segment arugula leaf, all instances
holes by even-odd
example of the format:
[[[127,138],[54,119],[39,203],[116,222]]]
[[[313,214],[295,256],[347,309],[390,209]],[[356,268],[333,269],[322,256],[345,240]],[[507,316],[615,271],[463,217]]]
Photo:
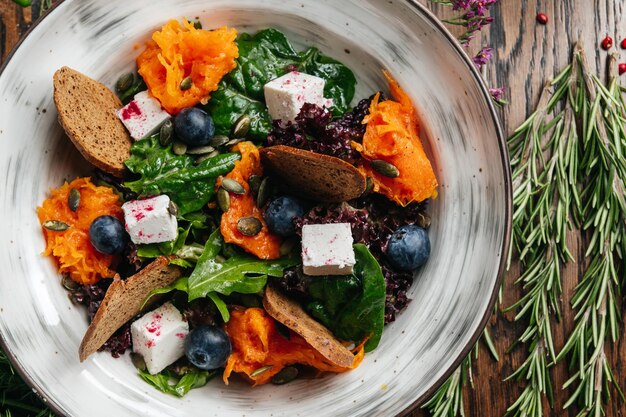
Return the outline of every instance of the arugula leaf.
[[[226,323],[228,322],[230,318],[230,314],[226,304],[219,296],[216,292],[210,292],[209,294],[208,292],[208,297],[213,301],[221,315],[224,322]]]
[[[283,269],[298,263],[296,258],[283,258],[276,260],[261,260],[251,255],[237,254],[220,263],[216,258],[222,247],[222,239],[218,229],[208,239],[203,253],[189,279],[188,285],[189,301],[206,296],[211,292],[215,292],[225,295],[229,295],[234,292],[248,294],[261,292],[265,286],[268,276],[282,277]]]
[[[204,386],[211,378],[217,374],[217,370],[207,371],[200,370],[196,368],[191,368],[181,377],[170,371],[166,370],[154,375],[149,374],[147,371],[139,370],[139,376],[151,385],[164,393],[173,395],[178,397],[182,397],[188,393],[191,389],[198,388]]]
[[[333,113],[338,116],[348,111],[355,92],[356,79],[352,71],[339,61],[324,55],[316,48],[310,48],[302,52],[297,52],[284,34],[272,28],[260,31],[253,35],[242,33],[237,40],[239,54],[236,67],[220,83],[218,90],[212,94],[211,99],[207,105],[203,107],[213,118],[218,134],[228,135],[235,121],[243,114],[248,114],[251,118],[250,138],[259,141],[265,140],[271,128],[271,120],[265,106],[264,87],[266,83],[291,71],[296,70],[323,78],[325,82],[325,97],[333,99]]]
[[[258,141],[264,141],[271,129],[271,120],[264,102],[256,100],[248,96],[236,89],[223,80],[219,85],[219,89],[212,94],[211,99],[207,105],[202,107],[212,116],[217,134],[226,135],[230,135],[232,126],[239,117],[247,113],[251,118],[251,123],[248,135],[251,139]]]
[[[312,282],[308,289],[309,295],[314,299],[305,306],[311,315],[319,320],[331,330],[338,338],[358,342],[365,337],[369,337],[364,347],[366,352],[373,350],[377,347],[382,334],[384,323],[384,312],[386,292],[386,285],[380,266],[364,244],[354,244],[356,262],[352,276],[322,277]]]
[[[136,74],[133,82],[131,86],[126,90],[122,92],[116,92],[121,102],[125,105],[129,103],[137,93],[147,90],[147,86],[143,79],[140,75]]]
[[[173,283],[168,286],[163,287],[154,289],[148,293],[143,303],[141,308],[143,308],[146,304],[153,296],[158,295],[166,294],[172,291],[176,290],[188,293],[188,277],[181,277]]]
[[[124,183],[124,185],[143,197],[161,194],[166,194],[178,205],[180,216],[199,210],[208,203],[214,192],[215,180],[217,176],[225,174],[232,170],[235,161],[240,159],[240,155],[235,153],[222,154],[205,160],[196,166],[191,155],[175,155],[169,147],[160,147],[157,134],[136,142],[131,146],[131,156],[125,163],[131,172],[141,175],[140,179]]]

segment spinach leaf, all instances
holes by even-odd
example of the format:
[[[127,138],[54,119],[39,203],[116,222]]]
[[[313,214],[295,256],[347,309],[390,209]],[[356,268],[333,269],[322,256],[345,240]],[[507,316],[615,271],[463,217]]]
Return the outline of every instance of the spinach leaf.
[[[248,136],[255,141],[264,141],[271,129],[271,119],[264,103],[248,96],[223,80],[219,85],[219,89],[212,94],[211,99],[207,105],[202,107],[212,116],[217,134],[226,135],[230,135],[232,126],[239,117],[245,114],[249,115],[251,119],[251,124]]]
[[[261,292],[265,286],[268,275],[276,277],[282,276],[283,269],[296,264],[298,259],[292,258],[283,258],[276,260],[261,260],[253,256],[244,254],[237,254],[221,262],[216,258],[222,247],[222,238],[217,229],[207,241],[204,251],[189,279],[188,285],[189,301],[206,296],[211,292],[215,292],[225,295],[229,295],[234,292],[248,294]]]
[[[358,342],[365,337],[369,337],[364,347],[366,352],[373,350],[377,347],[383,331],[386,288],[385,281],[380,266],[364,244],[354,244],[356,262],[353,273],[349,276],[329,277],[321,277],[311,284],[308,291],[313,300],[307,304],[306,308],[312,315],[328,327],[338,338]]]
[[[271,128],[271,120],[265,106],[264,85],[268,82],[283,75],[289,71],[296,70],[323,78],[325,82],[325,97],[333,99],[333,114],[338,116],[348,111],[355,92],[356,79],[352,71],[342,63],[322,54],[317,48],[310,48],[302,52],[297,52],[284,34],[275,29],[265,29],[253,35],[242,33],[237,40],[239,54],[236,67],[222,81],[217,91],[213,93],[209,102],[204,108],[213,117],[217,134],[229,135],[234,121],[243,114],[248,114],[251,118],[250,138],[259,141],[265,140]]]
[[[134,143],[131,148],[131,156],[125,163],[130,171],[141,176],[138,180],[127,182],[124,185],[143,197],[166,194],[178,205],[180,216],[199,210],[208,203],[214,192],[215,178],[232,170],[235,161],[241,158],[239,154],[231,153],[219,155],[205,160],[198,165],[194,165],[193,158],[187,155],[175,155],[172,151],[170,146],[164,148],[159,145],[158,134]]]
[[[166,370],[154,375],[149,374],[147,371],[139,370],[139,375],[148,383],[164,393],[173,395],[178,397],[182,397],[188,393],[191,389],[198,388],[204,386],[211,378],[217,374],[217,370],[207,371],[200,370],[196,368],[191,368],[181,377],[170,371]]]
[[[356,78],[351,70],[343,64],[330,57],[324,55],[316,48],[312,47],[302,53],[302,61],[299,66],[299,70],[308,74],[317,76],[325,80],[324,97],[333,99],[333,112],[337,117],[350,109],[350,103],[355,93]]]

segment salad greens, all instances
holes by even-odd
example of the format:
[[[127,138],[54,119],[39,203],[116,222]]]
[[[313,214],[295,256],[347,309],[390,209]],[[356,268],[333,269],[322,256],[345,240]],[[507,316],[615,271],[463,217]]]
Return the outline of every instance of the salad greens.
[[[215,180],[217,176],[225,174],[232,170],[235,161],[241,158],[238,153],[226,153],[207,159],[196,165],[192,157],[188,155],[175,155],[170,146],[164,148],[159,144],[158,133],[145,139],[135,142],[131,148],[131,156],[125,163],[127,167],[132,173],[140,175],[142,177],[134,181],[125,182],[124,185],[142,197],[166,194],[178,205],[180,215],[198,211],[206,205],[214,194]]]
[[[356,79],[352,71],[343,64],[321,53],[318,49],[313,47],[301,52],[297,52],[284,34],[277,30],[271,28],[260,31],[253,35],[242,33],[237,40],[239,51],[236,68],[225,77],[205,108],[213,117],[217,133],[228,135],[234,122],[243,114],[248,114],[252,120],[249,134],[252,139],[260,141],[266,138],[271,128],[271,120],[264,103],[264,84],[295,69],[322,78],[326,81],[324,96],[333,100],[333,113],[338,116],[346,112],[355,93]]]
[[[190,277],[188,283],[189,300],[204,297],[211,292],[215,292],[225,295],[229,295],[234,292],[245,294],[261,293],[266,284],[268,275],[278,277],[282,276],[284,268],[295,265],[299,261],[294,257],[285,257],[275,260],[261,260],[253,256],[245,254],[236,254],[227,259],[222,261],[217,257],[222,247],[222,237],[217,229],[206,242],[204,251]]]
[[[139,370],[139,375],[147,382],[162,392],[180,397],[184,396],[192,389],[202,387],[213,377],[217,374],[217,370],[208,371],[204,371],[194,367],[190,367],[182,376],[178,375],[172,371],[166,370],[153,375],[144,370]]]
[[[364,347],[366,352],[371,351],[377,347],[383,331],[386,290],[386,284],[380,266],[364,244],[354,244],[356,262],[352,276],[329,276],[314,280],[307,290],[314,301],[308,302],[307,309],[311,315],[319,320],[341,339],[359,342],[364,338],[369,337]]]

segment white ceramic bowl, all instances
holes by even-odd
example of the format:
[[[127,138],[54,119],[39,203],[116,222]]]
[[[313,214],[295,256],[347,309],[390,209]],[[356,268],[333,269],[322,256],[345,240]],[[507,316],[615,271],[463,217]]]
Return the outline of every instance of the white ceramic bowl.
[[[460,362],[482,331],[495,299],[509,233],[511,196],[509,170],[505,145],[487,90],[463,50],[429,12],[412,0],[132,0],[66,0],[53,9],[27,36],[0,71],[0,283],[0,334],[2,344],[23,376],[57,413],[75,416],[344,416],[387,416],[402,413],[424,400]],[[432,204],[432,258],[419,273],[409,295],[414,300],[385,331],[381,343],[355,371],[314,380],[299,380],[285,386],[264,386],[253,389],[243,383],[224,386],[218,378],[181,399],[162,394],[140,380],[127,357],[115,360],[106,353],[95,354],[83,364],[79,363],[77,349],[87,325],[85,310],[73,306],[61,286],[52,261],[40,255],[45,246],[35,212],[49,189],[90,169],[59,127],[52,97],[52,73],[65,64],[113,86],[118,75],[132,66],[140,45],[168,19],[181,17],[200,18],[206,28],[227,24],[244,31],[276,26],[302,44],[313,45],[350,66],[358,77],[357,100],[386,85],[380,68],[387,68],[413,99],[419,111],[441,188],[439,197]]]

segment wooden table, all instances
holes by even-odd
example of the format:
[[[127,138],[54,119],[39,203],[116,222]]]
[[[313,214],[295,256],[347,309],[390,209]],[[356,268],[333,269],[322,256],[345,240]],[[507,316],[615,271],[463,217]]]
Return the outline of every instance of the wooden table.
[[[472,44],[471,52],[482,46],[491,45],[494,49],[494,61],[487,66],[486,78],[491,86],[506,86],[509,104],[501,109],[501,118],[504,130],[508,134],[518,126],[534,108],[543,82],[551,77],[569,62],[573,43],[579,38],[584,40],[591,64],[596,66],[600,74],[604,74],[607,54],[598,45],[607,32],[612,36],[617,44],[626,34],[626,0],[501,0],[491,11],[494,21]],[[465,393],[466,416],[479,417],[502,416],[521,391],[522,386],[514,381],[502,382],[525,359],[526,347],[518,347],[510,354],[504,353],[523,331],[525,323],[514,323],[512,313],[505,314],[499,311],[489,324],[501,360],[497,364],[483,347],[473,369],[474,389],[466,388]],[[0,56],[4,59],[32,22],[39,16],[40,2],[36,0],[33,8],[22,9],[8,0],[0,0]],[[563,345],[563,336],[572,330],[573,322],[569,301],[581,273],[578,266],[584,264],[584,255],[579,248],[580,236],[572,233],[569,240],[577,263],[569,265],[563,276],[563,294],[560,305],[565,318],[559,323],[552,323],[556,333],[555,346],[558,351]],[[552,371],[555,400],[554,410],[545,407],[545,416],[575,416],[577,411],[574,407],[566,412],[561,409],[570,392],[561,388],[567,375],[566,363],[560,363]],[[610,345],[607,354],[622,388],[626,388],[626,326],[622,321],[619,342],[615,345]],[[518,274],[514,269],[506,277],[502,306],[509,306],[521,296],[520,287],[513,284]],[[607,416],[626,416],[626,405],[615,398],[616,392],[611,390],[613,400],[607,408]],[[543,26],[536,23],[535,16],[540,10],[549,16],[548,24]],[[449,12],[435,6],[436,12],[441,16],[447,16]],[[425,415],[418,411],[413,417]],[[626,61],[626,50],[621,55]]]

